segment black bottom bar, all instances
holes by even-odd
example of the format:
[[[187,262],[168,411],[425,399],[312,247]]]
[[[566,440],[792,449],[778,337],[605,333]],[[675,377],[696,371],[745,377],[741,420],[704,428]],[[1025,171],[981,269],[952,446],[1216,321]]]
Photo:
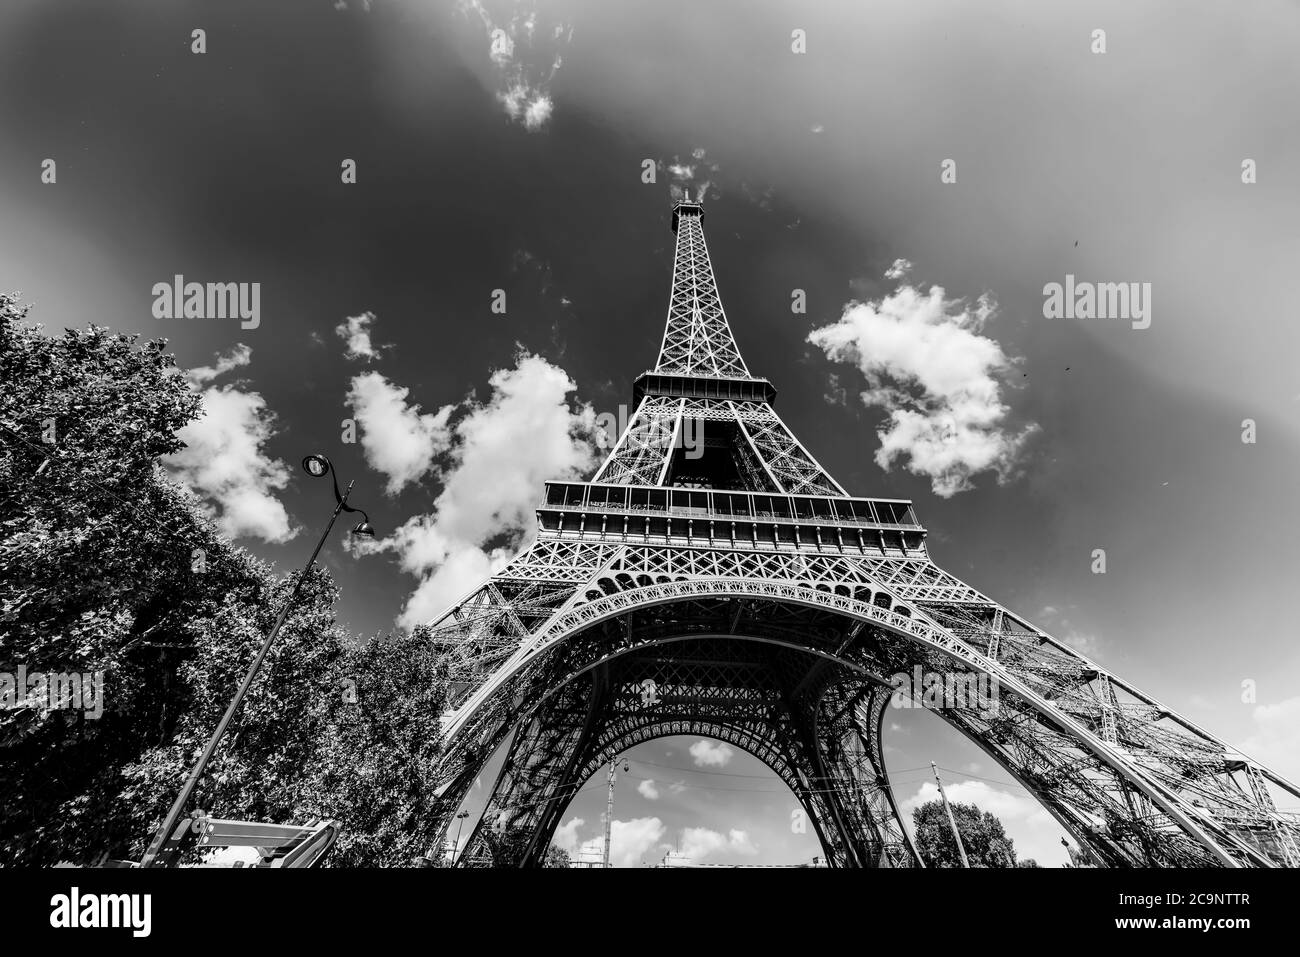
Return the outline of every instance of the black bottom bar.
[[[10,941],[77,936],[78,941],[190,943],[211,946],[328,944],[333,952],[351,943],[368,944],[400,934],[499,942],[502,937],[531,941],[584,929],[644,940],[656,940],[655,928],[707,944],[726,924],[726,934],[767,933],[776,922],[799,934],[849,925],[846,940],[889,939],[942,945],[956,934],[977,935],[966,942],[977,947],[1038,930],[1056,940],[1064,930],[1081,941],[1099,934],[1181,940],[1193,934],[1227,943],[1258,933],[1276,936],[1294,925],[1294,874],[1283,871],[955,870],[857,872],[789,869],[637,871],[549,870],[524,872],[424,870],[346,871],[52,869],[35,871],[0,870],[0,911]],[[85,927],[92,922],[118,924],[110,927]]]

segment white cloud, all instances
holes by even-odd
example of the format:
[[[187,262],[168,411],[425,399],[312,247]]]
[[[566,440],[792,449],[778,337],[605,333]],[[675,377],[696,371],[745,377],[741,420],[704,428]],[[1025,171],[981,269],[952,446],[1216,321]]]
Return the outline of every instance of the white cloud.
[[[691,152],[692,163],[683,161],[676,156],[669,162],[660,161],[659,165],[668,172],[671,178],[670,187],[670,196],[675,200],[682,200],[691,186],[692,199],[697,202],[703,202],[713,183],[713,178],[720,171],[720,167],[716,162],[709,160],[705,149],[697,146]]]
[[[713,856],[728,854],[748,856],[756,855],[758,851],[745,831],[736,829],[730,830],[727,835],[704,827],[684,828],[682,832],[681,853],[695,862],[702,862]]]
[[[648,800],[656,800],[660,797],[659,792],[654,781],[648,779],[640,782],[637,789],[640,794]]]
[[[1292,781],[1300,779],[1300,697],[1291,697],[1273,704],[1256,706],[1252,714],[1256,730],[1242,742],[1241,751]]]
[[[545,480],[569,478],[594,465],[594,450],[588,439],[593,436],[595,413],[588,405],[572,412],[566,397],[577,387],[564,371],[541,357],[521,354],[514,369],[496,371],[489,380],[494,392],[487,404],[474,407],[455,427],[454,467],[445,476],[443,492],[436,505],[440,526],[458,541],[481,542],[504,528],[532,526],[536,497]]]
[[[553,844],[572,854],[576,852],[579,845],[578,830],[585,823],[583,818],[574,817],[556,829],[552,840]]]
[[[535,132],[541,129],[553,114],[554,103],[548,94],[542,93],[523,84],[498,92],[497,97],[510,117],[521,122],[529,132]]]
[[[376,318],[373,312],[366,312],[356,316],[346,317],[345,321],[336,327],[334,332],[346,342],[345,358],[351,360],[365,358],[368,362],[379,357],[380,353],[387,346],[375,346],[372,341],[370,328]]]
[[[517,13],[507,23],[497,24],[480,0],[461,0],[459,7],[463,14],[477,16],[486,31],[489,59],[493,65],[498,87],[496,97],[510,118],[520,123],[530,132],[536,132],[545,127],[555,108],[549,89],[562,63],[562,52],[572,40],[573,27],[563,23],[538,31],[537,12]]]
[[[355,546],[362,552],[390,551],[397,554],[402,568],[422,579],[403,610],[398,622],[407,628],[429,621],[507,561],[534,533],[536,497],[545,480],[574,478],[595,466],[596,415],[590,405],[571,407],[568,396],[577,387],[564,371],[538,356],[520,354],[514,369],[497,370],[491,377],[492,395],[486,404],[469,402],[459,410],[463,415],[450,429],[450,441],[438,474],[443,486],[430,514],[414,516],[385,540]]]
[[[889,409],[888,422],[876,433],[881,443],[874,460],[886,471],[898,460],[905,460],[908,471],[929,477],[934,493],[946,498],[972,487],[971,476],[992,469],[1002,482],[1010,479],[1026,439],[1038,429],[1032,422],[1017,433],[1007,430],[1005,420],[1009,411],[1002,399],[1001,377],[1014,365],[997,342],[980,334],[985,322],[997,307],[987,294],[973,303],[946,299],[943,287],[934,286],[926,293],[905,282],[893,293],[876,302],[848,302],[839,321],[812,331],[807,340],[822,349],[831,360],[854,364],[865,377],[868,388],[860,394],[865,405]],[[911,266],[904,260],[896,260],[885,275],[900,280]]]
[[[487,552],[475,546],[447,543],[438,537],[436,529],[426,529],[427,534],[422,538],[405,526],[397,531],[399,536],[413,547],[412,555],[437,554],[433,561],[417,566],[409,556],[403,556],[402,567],[407,571],[421,576],[421,580],[409,597],[398,620],[398,624],[408,628],[429,622],[453,603],[465,596],[506,564],[517,548],[502,548]]]
[[[550,118],[553,112],[553,101],[548,95],[540,94],[532,98],[523,112],[523,122],[526,129],[531,132],[541,129]]]
[[[658,816],[624,821],[614,820],[611,825],[610,848],[610,862],[612,867],[630,867],[639,865],[665,834],[665,826]],[[576,856],[583,860],[598,861],[602,859],[604,844],[603,835],[584,841],[577,850]]]
[[[999,818],[1005,825],[1008,820],[1031,820],[1043,823],[1053,822],[1050,813],[1032,797],[998,789],[986,782],[977,780],[964,780],[945,784],[945,788],[949,801],[973,804]],[[938,785],[928,781],[922,783],[917,794],[903,802],[902,809],[907,816],[922,804],[939,799]]]
[[[189,369],[186,374],[192,385],[200,387],[206,385],[216,378],[237,368],[248,365],[251,360],[251,348],[241,343],[233,348],[228,355],[224,356],[217,354],[217,359],[213,366],[202,366]]]
[[[895,280],[901,279],[913,269],[913,265],[910,261],[900,258],[895,260],[888,270],[884,274],[886,279]]]
[[[721,742],[716,742],[705,739],[700,739],[688,749],[697,766],[724,766],[729,763],[735,752],[728,744]]]
[[[436,413],[422,413],[418,405],[407,405],[409,390],[395,385],[378,372],[370,372],[353,377],[346,400],[359,427],[359,437],[368,465],[387,476],[386,493],[395,495],[408,484],[417,481],[433,469],[435,457],[447,450],[450,444],[449,418],[454,409],[453,405],[446,405]]]
[[[284,462],[267,456],[263,447],[273,434],[273,419],[261,394],[236,387],[209,385],[215,378],[249,362],[252,350],[241,344],[211,366],[189,370],[191,386],[202,394],[201,417],[183,427],[177,434],[187,447],[161,460],[171,473],[204,500],[223,534],[233,538],[252,537],[274,543],[284,543],[296,534],[285,509],[272,492],[287,486],[290,472]]]

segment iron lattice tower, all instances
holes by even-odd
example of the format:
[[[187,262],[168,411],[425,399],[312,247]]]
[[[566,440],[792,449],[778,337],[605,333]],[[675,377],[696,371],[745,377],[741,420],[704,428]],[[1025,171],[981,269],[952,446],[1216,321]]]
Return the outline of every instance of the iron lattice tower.
[[[483,814],[458,859],[463,865],[539,865],[571,795],[610,759],[639,742],[666,735],[703,735],[729,742],[765,761],[800,801],[833,867],[912,866],[920,863],[904,829],[882,757],[881,732],[895,674],[941,674],[952,688],[995,677],[1001,695],[995,712],[957,694],[938,714],[980,746],[1043,804],[1093,858],[1107,866],[1295,866],[1300,864],[1300,820],[1277,809],[1271,792],[1300,794],[1293,785],[934,564],[910,501],[851,497],[799,442],[774,410],[775,388],[747,370],[723,311],[702,229],[703,208],[687,198],[671,211],[676,247],[669,311],[658,363],[634,382],[635,414],[591,482],[547,482],[534,543],[427,628],[453,661],[453,698],[444,721],[447,745],[437,773],[447,824],[489,759],[503,748],[505,757]]]

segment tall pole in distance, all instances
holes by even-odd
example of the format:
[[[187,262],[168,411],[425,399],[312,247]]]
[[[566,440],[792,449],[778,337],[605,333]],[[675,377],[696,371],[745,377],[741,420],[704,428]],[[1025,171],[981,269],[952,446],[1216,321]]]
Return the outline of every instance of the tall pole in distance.
[[[615,774],[618,761],[616,757],[611,760],[608,775],[607,809],[605,817],[605,824],[603,865],[606,869],[610,867],[611,837],[613,815]],[[623,763],[624,773],[630,769],[626,759]]]
[[[459,852],[459,841],[464,820],[469,816],[469,810],[462,810],[456,816],[458,823],[457,833],[452,854],[452,866],[454,866]]]
[[[932,761],[932,767],[940,793],[962,862],[963,868],[969,868],[970,866],[962,838],[958,829],[941,780],[938,773],[937,764]]]
[[[273,625],[222,718],[172,806],[163,824],[155,834],[140,863],[141,868],[156,866],[157,857],[174,833],[181,816],[216,749],[258,673],[288,614],[294,605],[311,567],[315,562],[340,512],[360,512],[366,519],[352,530],[354,534],[371,536],[375,533],[363,511],[347,506],[347,499],[354,483],[350,482],[346,491],[340,494],[336,478],[334,484],[336,506],[325,529],[306,564],[298,576],[290,596],[280,610]],[[304,458],[304,469],[317,478],[333,470],[328,460],[319,454]]]

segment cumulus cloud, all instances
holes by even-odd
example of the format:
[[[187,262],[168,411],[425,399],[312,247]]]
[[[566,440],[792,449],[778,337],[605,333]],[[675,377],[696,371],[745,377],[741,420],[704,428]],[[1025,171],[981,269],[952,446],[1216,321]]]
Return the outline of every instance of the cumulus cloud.
[[[250,537],[273,543],[283,543],[298,533],[274,492],[287,486],[290,473],[284,462],[267,455],[263,447],[273,434],[273,417],[260,393],[243,390],[234,385],[213,385],[215,379],[250,362],[252,350],[241,344],[225,356],[219,356],[212,366],[195,367],[187,374],[192,387],[202,395],[201,416],[177,432],[186,447],[161,460],[174,476],[193,490],[204,501],[222,533],[232,538]]]
[[[1049,812],[1032,797],[1001,790],[986,782],[977,780],[966,780],[944,784],[949,801],[976,805],[982,810],[993,814],[1005,823],[1010,819],[1031,820],[1041,823],[1049,823],[1053,821]],[[921,805],[940,798],[937,785],[931,782],[923,782],[915,795],[903,802],[902,809],[908,816]]]
[[[934,494],[947,498],[973,487],[972,475],[992,470],[1003,483],[1013,476],[1017,460],[1028,437],[1038,430],[1032,422],[1016,432],[1006,422],[1009,410],[1002,398],[1003,377],[1014,364],[997,342],[980,333],[997,306],[987,294],[973,302],[946,299],[944,288],[932,285],[927,293],[904,281],[896,291],[878,301],[847,303],[838,322],[811,331],[807,340],[822,349],[830,360],[854,364],[866,379],[867,389],[859,394],[865,405],[889,409],[888,418],[876,435],[881,443],[874,460],[885,471],[901,460],[912,473],[929,477]],[[891,279],[902,280],[912,265],[898,259],[885,274]]]
[[[377,371],[353,377],[346,399],[359,428],[359,438],[367,463],[387,476],[386,493],[394,496],[408,484],[419,480],[433,469],[436,457],[448,449],[451,439],[448,421],[455,407],[447,404],[436,413],[422,413],[418,405],[408,404],[409,390],[392,383]]]
[[[899,280],[908,274],[912,270],[913,265],[909,260],[899,258],[884,273],[885,278],[893,280]]]
[[[577,387],[564,371],[538,356],[520,353],[513,369],[498,370],[490,378],[492,393],[487,403],[468,402],[454,410],[458,420],[448,427],[448,441],[435,471],[443,486],[430,513],[414,516],[385,540],[354,545],[363,552],[387,551],[396,554],[403,569],[421,579],[398,620],[406,628],[427,622],[501,566],[526,543],[535,531],[534,513],[537,491],[546,479],[575,478],[595,466],[597,428],[594,410],[588,404],[573,405],[568,397]]]
[[[370,328],[376,318],[373,312],[366,312],[356,316],[347,317],[334,331],[346,342],[345,358],[350,360],[363,359],[370,361],[378,357],[385,346],[376,346],[372,341]]]
[[[624,821],[614,820],[611,825],[610,846],[610,864],[615,867],[631,867],[639,865],[662,838],[667,828],[657,816]],[[597,861],[602,859],[604,844],[603,835],[589,839],[578,846],[575,856],[580,860]]]
[[[575,817],[557,828],[552,839],[552,843],[569,853],[574,854],[579,847],[578,830],[585,822],[583,818]]]
[[[560,21],[545,29],[538,29],[538,12],[534,9],[517,8],[508,22],[497,23],[480,0],[461,0],[459,7],[462,14],[479,19],[486,33],[489,57],[497,77],[496,98],[511,119],[522,124],[527,131],[536,132],[544,128],[554,112],[554,104],[549,89],[562,64],[562,52],[572,40],[573,27]]]
[[[726,835],[703,827],[683,828],[682,834],[681,849],[682,854],[696,862],[704,861],[711,857],[726,854],[735,854],[747,856],[756,855],[758,851],[745,830],[731,829]]]
[[[640,794],[648,800],[657,800],[660,796],[654,780],[647,779],[640,782],[637,789]]]
[[[689,751],[697,766],[711,766],[722,767],[729,763],[735,752],[728,744],[702,739],[690,746]]]

